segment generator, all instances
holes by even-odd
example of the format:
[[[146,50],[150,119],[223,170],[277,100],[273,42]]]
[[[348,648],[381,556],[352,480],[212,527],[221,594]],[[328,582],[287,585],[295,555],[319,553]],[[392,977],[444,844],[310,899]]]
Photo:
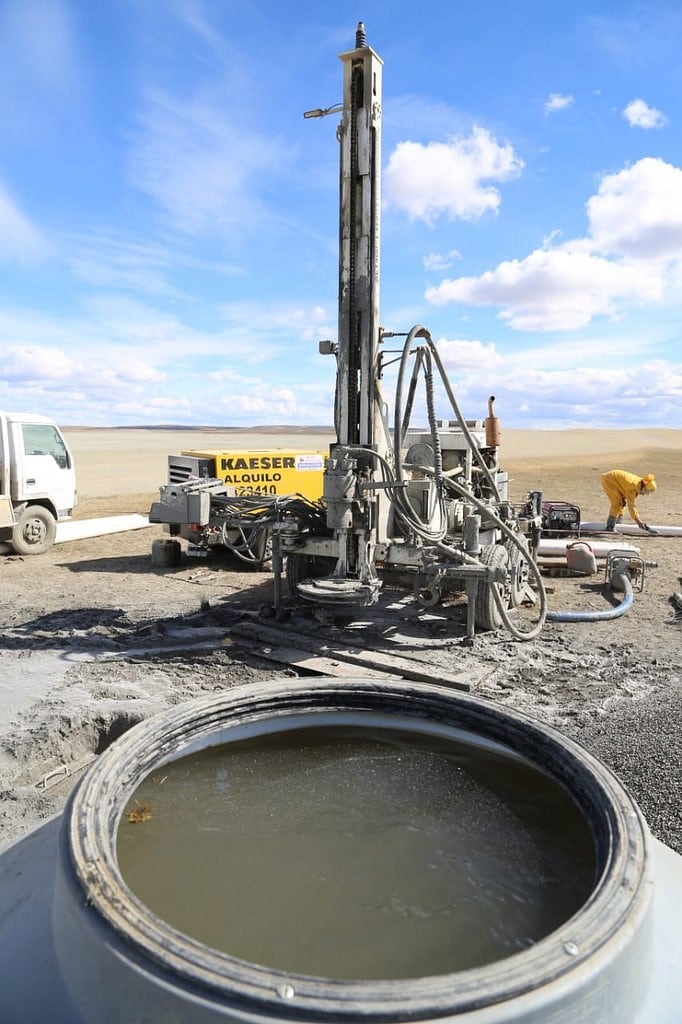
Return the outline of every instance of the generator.
[[[563,501],[542,501],[542,531],[545,536],[555,538],[579,533],[581,521],[581,511],[578,505]]]
[[[542,509],[542,525],[544,537],[563,537],[580,534],[581,524],[581,513],[580,506],[574,505],[569,502],[543,502]]]

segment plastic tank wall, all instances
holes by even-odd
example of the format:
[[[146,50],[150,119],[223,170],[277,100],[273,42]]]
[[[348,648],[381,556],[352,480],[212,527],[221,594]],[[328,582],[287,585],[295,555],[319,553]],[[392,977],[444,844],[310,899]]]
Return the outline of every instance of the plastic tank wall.
[[[533,720],[440,687],[417,684],[330,680],[240,688],[192,701],[134,727],[101,756],[78,786],[62,818],[38,830],[2,854],[5,948],[11,930],[14,948],[1,967],[0,1019],[60,1022],[217,1021],[439,1021],[466,1024],[549,1024],[674,1024],[679,1018],[676,981],[682,962],[682,941],[677,924],[682,907],[682,858],[652,839],[638,809],[617,779],[579,746]],[[116,836],[126,805],[140,782],[154,770],[189,753],[251,736],[326,724],[398,728],[416,736],[465,736],[530,761],[572,794],[592,833],[597,867],[593,890],[577,912],[550,934],[522,951],[474,969],[401,980],[367,981],[299,975],[243,961],[191,939],[148,910],[125,884],[116,857]]]

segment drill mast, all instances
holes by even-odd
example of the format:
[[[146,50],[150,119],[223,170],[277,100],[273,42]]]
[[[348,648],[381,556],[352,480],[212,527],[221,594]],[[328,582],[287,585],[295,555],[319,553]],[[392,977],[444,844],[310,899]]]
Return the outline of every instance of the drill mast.
[[[336,438],[340,444],[370,446],[376,442],[376,381],[378,377],[379,321],[381,134],[382,61],[366,43],[362,22],[356,31],[356,49],[339,55],[344,64],[343,114],[340,128],[339,311]]]

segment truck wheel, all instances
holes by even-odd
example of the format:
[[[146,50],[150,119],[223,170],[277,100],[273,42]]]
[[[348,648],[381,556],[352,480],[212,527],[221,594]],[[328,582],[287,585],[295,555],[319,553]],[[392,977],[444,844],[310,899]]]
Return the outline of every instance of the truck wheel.
[[[26,507],[22,512],[13,530],[11,545],[17,554],[28,555],[35,555],[43,553],[49,549],[55,541],[56,533],[56,521],[50,511],[41,506],[36,505]]]

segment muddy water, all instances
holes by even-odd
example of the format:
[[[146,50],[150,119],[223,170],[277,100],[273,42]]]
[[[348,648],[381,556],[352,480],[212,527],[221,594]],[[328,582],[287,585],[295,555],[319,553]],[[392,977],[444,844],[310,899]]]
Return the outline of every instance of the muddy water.
[[[174,927],[212,947],[248,961],[291,972],[344,979],[418,978],[482,965],[525,948],[564,923],[588,897],[594,882],[594,851],[588,827],[573,802],[555,782],[523,760],[474,743],[384,729],[331,727],[298,729],[226,744],[177,760],[145,779],[128,806],[118,832],[118,857],[124,879],[145,905]]]

